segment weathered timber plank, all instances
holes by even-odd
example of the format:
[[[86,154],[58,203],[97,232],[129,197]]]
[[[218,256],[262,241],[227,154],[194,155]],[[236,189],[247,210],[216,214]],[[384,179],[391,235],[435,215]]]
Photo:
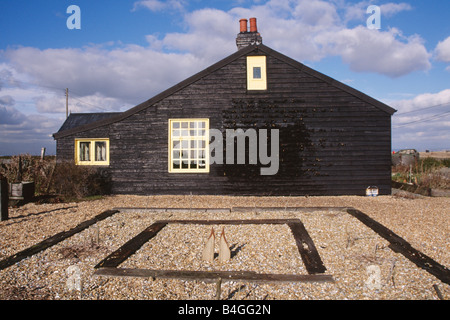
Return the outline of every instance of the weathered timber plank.
[[[244,281],[264,283],[295,282],[334,282],[332,275],[308,275],[286,274],[261,274],[249,271],[218,271],[214,272],[202,271],[172,270],[133,269],[121,268],[100,268],[95,271],[94,274],[100,276],[127,277],[159,278],[164,279],[174,279],[191,281],[217,282],[218,278],[223,282],[236,281]]]
[[[1,261],[0,262],[0,271],[24,259],[40,252],[86,229],[94,224],[107,218],[119,212],[118,210],[108,210],[89,220],[83,222],[68,231],[58,233],[51,237],[46,239],[41,242],[34,245],[20,252]]]
[[[165,227],[168,224],[164,222],[155,222],[139,234],[127,242],[122,246],[107,257],[95,266],[95,268],[108,267],[116,267],[130,256],[136,252],[140,247],[152,238],[157,235],[157,233]]]
[[[421,252],[412,247],[408,242],[396,234],[392,231],[362,212],[355,209],[348,209],[347,212],[370,228],[386,240],[390,242],[389,246],[393,251],[401,254],[419,267],[425,270],[443,282],[450,285],[450,270],[446,267],[440,264]]]
[[[314,244],[313,240],[312,240],[303,224],[299,219],[294,222],[287,223],[291,230],[294,236],[299,252],[307,270],[309,274],[318,274],[325,273],[326,269]]]
[[[189,224],[212,225],[223,225],[221,224],[230,225],[256,224],[285,224],[298,221],[294,219],[255,219],[253,220],[162,220],[157,222],[163,223],[184,224]]]

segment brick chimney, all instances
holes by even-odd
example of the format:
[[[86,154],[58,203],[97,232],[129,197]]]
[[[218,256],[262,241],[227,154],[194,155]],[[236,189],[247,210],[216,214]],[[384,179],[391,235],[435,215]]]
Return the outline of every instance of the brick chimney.
[[[250,18],[250,31],[248,31],[248,20],[246,19],[241,19],[240,22],[240,32],[237,36],[236,40],[236,44],[238,49],[239,50],[250,45],[257,44],[261,44],[262,42],[262,38],[260,34],[258,33],[257,26],[256,18]]]

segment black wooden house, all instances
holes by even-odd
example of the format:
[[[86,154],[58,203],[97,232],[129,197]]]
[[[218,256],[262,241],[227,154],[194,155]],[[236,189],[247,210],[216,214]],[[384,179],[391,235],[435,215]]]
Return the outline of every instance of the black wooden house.
[[[252,18],[248,32],[246,19],[241,20],[241,30],[236,41],[239,50],[226,58],[135,107],[120,113],[71,114],[54,137],[57,142],[57,162],[74,161],[78,165],[94,166],[109,176],[112,194],[201,194],[226,195],[364,195],[368,186],[378,186],[380,194],[391,194],[391,117],[395,110],[385,104],[304,65],[262,44],[262,39],[256,28],[256,19]]]

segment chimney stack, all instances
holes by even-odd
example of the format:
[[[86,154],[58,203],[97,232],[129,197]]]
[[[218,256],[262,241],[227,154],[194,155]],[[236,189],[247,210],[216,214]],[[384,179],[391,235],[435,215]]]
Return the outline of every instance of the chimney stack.
[[[242,19],[238,22],[240,22],[240,32],[237,36],[236,40],[236,44],[238,49],[239,50],[248,46],[256,44],[257,45],[262,43],[262,38],[260,34],[257,29],[257,22],[256,18],[250,18],[250,31],[248,31],[247,19]]]
[[[257,32],[257,25],[256,18],[250,18],[250,32]]]
[[[246,19],[241,19],[240,22],[240,33],[244,33],[248,31],[247,22],[249,21]]]

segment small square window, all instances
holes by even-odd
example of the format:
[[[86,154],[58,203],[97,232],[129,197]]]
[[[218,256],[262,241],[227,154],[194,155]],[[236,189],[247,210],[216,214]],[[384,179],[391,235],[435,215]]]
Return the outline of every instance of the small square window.
[[[247,90],[267,90],[267,81],[266,60],[266,56],[247,56]]]
[[[261,79],[262,77],[261,71],[261,67],[253,67],[253,79]]]

